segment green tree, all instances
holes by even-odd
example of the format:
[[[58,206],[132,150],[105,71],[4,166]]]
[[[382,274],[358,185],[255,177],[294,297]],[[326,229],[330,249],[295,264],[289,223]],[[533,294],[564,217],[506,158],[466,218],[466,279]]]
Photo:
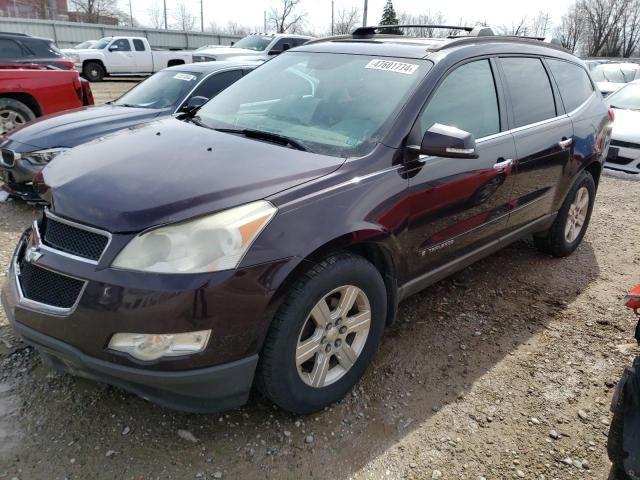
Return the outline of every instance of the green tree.
[[[388,0],[384,8],[382,18],[379,25],[398,25],[399,23],[398,18],[392,3],[392,0]],[[402,30],[398,28],[394,28],[392,29],[385,29],[382,33],[399,35],[403,34]]]

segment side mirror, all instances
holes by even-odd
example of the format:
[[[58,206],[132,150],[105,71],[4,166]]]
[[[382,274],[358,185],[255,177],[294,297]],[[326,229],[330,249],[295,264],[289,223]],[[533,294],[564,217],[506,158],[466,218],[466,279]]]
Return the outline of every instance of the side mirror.
[[[283,52],[288,50],[291,49],[291,44],[289,43],[284,43],[282,47],[282,50]]]
[[[184,104],[180,110],[180,113],[183,114],[191,115],[193,114],[206,103],[210,100],[206,97],[202,96],[194,96],[189,99],[186,104]]]
[[[420,146],[414,145],[406,147],[412,151],[423,155],[453,158],[458,158],[473,159],[478,158],[475,139],[471,133],[449,126],[436,123],[425,132],[422,142]]]
[[[118,50],[118,46],[116,45],[112,45],[108,47],[108,50],[111,52],[116,51]]]

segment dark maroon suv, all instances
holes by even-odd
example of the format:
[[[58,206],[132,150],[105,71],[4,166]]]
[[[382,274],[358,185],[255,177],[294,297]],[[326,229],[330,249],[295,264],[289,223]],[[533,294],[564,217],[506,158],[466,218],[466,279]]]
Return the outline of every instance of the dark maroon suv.
[[[341,399],[361,377],[374,355],[385,326],[394,321],[400,300],[514,241],[532,233],[539,249],[559,257],[571,254],[586,232],[610,138],[611,118],[583,63],[557,46],[537,40],[496,36],[488,29],[468,29],[463,35],[440,40],[378,34],[379,27],[366,27],[346,36],[316,41],[284,53],[251,72],[187,118],[171,118],[125,130],[62,153],[44,169],[38,187],[51,206],[19,241],[1,300],[14,327],[54,368],[116,385],[164,405],[190,411],[209,411],[242,405],[255,385],[281,408],[307,414]]]

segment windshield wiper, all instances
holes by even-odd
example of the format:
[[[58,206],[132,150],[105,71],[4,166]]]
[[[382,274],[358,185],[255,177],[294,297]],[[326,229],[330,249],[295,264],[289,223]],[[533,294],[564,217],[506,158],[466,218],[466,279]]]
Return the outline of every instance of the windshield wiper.
[[[245,136],[248,138],[253,138],[267,141],[290,147],[299,150],[308,152],[312,151],[308,147],[299,141],[282,135],[270,132],[250,129],[240,129],[216,128],[214,130],[225,133],[240,134]]]

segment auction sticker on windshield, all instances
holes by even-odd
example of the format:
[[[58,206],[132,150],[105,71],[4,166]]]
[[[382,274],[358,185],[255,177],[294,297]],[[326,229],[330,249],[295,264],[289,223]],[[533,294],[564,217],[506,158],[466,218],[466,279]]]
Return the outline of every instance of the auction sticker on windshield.
[[[192,75],[183,73],[179,73],[175,75],[174,76],[173,78],[180,80],[188,81],[192,81],[195,80],[196,77]]]
[[[419,65],[407,63],[386,60],[380,59],[373,59],[364,67],[368,69],[373,69],[405,74],[409,75],[414,73],[418,69]]]

